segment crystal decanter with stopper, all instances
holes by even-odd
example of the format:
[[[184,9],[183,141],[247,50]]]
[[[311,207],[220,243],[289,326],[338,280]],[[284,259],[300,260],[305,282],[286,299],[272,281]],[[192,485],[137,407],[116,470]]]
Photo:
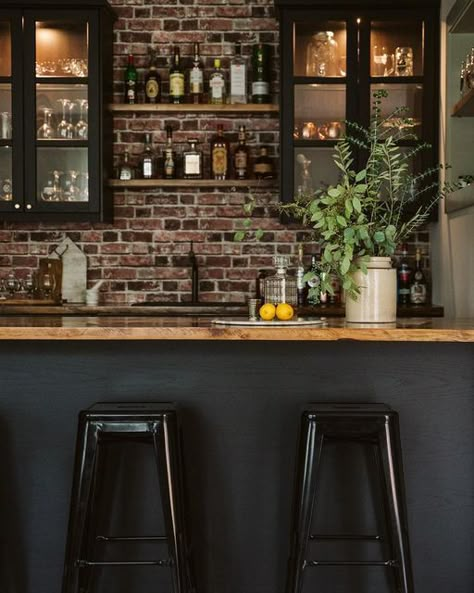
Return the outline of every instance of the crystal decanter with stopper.
[[[275,305],[282,303],[286,303],[296,307],[297,303],[297,287],[296,278],[287,274],[287,270],[290,265],[290,256],[279,255],[274,257],[274,265],[277,271],[273,275],[266,277],[264,281],[264,285],[265,303],[271,303]]]

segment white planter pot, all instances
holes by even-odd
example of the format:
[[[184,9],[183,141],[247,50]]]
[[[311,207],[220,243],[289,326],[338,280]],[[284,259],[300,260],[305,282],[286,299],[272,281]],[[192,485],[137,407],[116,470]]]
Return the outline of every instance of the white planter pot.
[[[347,296],[346,301],[346,321],[352,323],[393,323],[396,319],[397,297],[397,280],[396,269],[392,268],[390,257],[372,257],[367,264],[367,275],[360,271],[354,273],[354,280],[360,288],[360,294],[354,299]]]

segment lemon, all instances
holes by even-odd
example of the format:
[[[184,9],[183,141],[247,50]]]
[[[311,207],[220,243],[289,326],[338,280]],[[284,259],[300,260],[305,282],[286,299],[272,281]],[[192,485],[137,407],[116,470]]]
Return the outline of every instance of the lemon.
[[[273,319],[274,318],[276,313],[276,309],[274,305],[270,303],[266,303],[260,307],[259,314],[262,320],[268,321]]]
[[[286,321],[291,320],[294,314],[294,310],[292,306],[290,304],[284,303],[280,303],[276,308],[276,315],[279,320]]]

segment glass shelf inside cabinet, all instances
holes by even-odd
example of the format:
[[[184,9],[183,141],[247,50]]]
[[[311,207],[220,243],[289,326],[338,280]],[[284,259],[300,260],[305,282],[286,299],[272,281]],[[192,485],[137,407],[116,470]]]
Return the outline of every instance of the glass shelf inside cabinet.
[[[294,120],[294,130],[293,137],[295,145],[316,145],[320,143],[336,141],[344,134],[344,122],[346,115],[346,86],[342,84],[332,84],[328,85],[318,84],[297,84],[294,88],[294,103],[295,107]]]
[[[11,202],[13,198],[12,177],[12,147],[0,146],[0,203],[5,202]]]
[[[346,48],[347,44],[346,25],[345,21],[321,21],[314,23],[294,23],[294,77],[324,78],[329,77],[346,77]]]
[[[59,78],[83,78],[88,76],[88,22],[72,20],[59,20],[37,21],[36,26],[36,76],[40,78],[54,77]]]
[[[37,200],[41,203],[56,203],[89,202],[88,150],[84,148],[46,148],[40,147],[37,151]]]
[[[294,147],[294,191],[296,196],[300,192],[305,193],[311,193],[313,190],[330,185],[337,185],[340,172],[334,162],[334,151],[333,147],[319,147],[315,148],[299,147]]]
[[[388,91],[388,95],[381,104],[382,111],[381,115],[384,121],[383,125],[386,135],[391,135],[395,136],[397,140],[416,140],[415,135],[417,138],[421,137],[423,116],[422,108],[423,100],[423,86],[420,84],[389,84],[380,83],[371,85],[371,95],[376,91],[383,89]],[[398,108],[407,108],[402,111]]]
[[[392,77],[410,77],[423,75],[424,31],[424,22],[417,20],[407,20],[403,21],[371,21],[371,76],[383,78]]]
[[[36,84],[36,95],[37,139],[41,141],[73,143],[88,141],[88,90],[87,85],[70,85]]]
[[[11,38],[10,23],[6,21],[0,21],[0,77],[11,77]]]

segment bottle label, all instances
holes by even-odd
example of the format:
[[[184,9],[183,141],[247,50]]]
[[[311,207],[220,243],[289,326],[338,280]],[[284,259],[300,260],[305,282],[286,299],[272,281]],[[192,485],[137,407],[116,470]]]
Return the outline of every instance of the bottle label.
[[[135,82],[133,81],[127,81],[127,90],[126,95],[129,102],[134,101],[135,99],[135,92],[136,94],[135,86]]]
[[[246,96],[247,90],[247,70],[245,65],[241,64],[233,64],[230,68],[230,78],[231,96]]]
[[[190,76],[189,80],[190,84],[190,94],[198,94],[202,93],[203,89],[203,71],[199,68],[193,68],[190,72]]]
[[[172,149],[166,149],[165,152],[164,169],[164,173],[166,177],[174,177],[175,167],[174,155]]]
[[[184,77],[183,73],[178,72],[170,74],[170,78],[169,82],[170,86],[170,95],[174,97],[180,97],[184,96]]]
[[[152,178],[153,174],[153,169],[152,162],[147,160],[148,161],[144,161],[143,166],[143,177],[146,178]]]
[[[252,95],[260,96],[261,95],[268,95],[270,90],[270,86],[268,82],[261,81],[257,81],[252,83]]]
[[[159,93],[159,84],[157,80],[152,78],[150,78],[146,83],[145,91],[146,95],[149,99],[155,99],[158,97]]]
[[[261,174],[272,173],[272,168],[271,163],[255,163],[254,168],[254,172],[257,173]]]
[[[214,175],[219,176],[226,175],[227,171],[227,151],[226,147],[222,146],[218,146],[213,149],[212,154],[212,170]]]
[[[127,180],[127,181],[132,179],[132,173],[130,168],[128,167],[122,167],[120,171],[120,175],[119,176],[120,180]]]
[[[427,299],[427,294],[425,285],[416,281],[410,288],[410,302],[413,304],[425,304]]]
[[[201,169],[200,165],[201,161],[199,154],[186,154],[184,160],[184,175],[201,175]]]
[[[237,171],[246,172],[248,165],[248,157],[246,152],[244,151],[240,151],[235,153],[234,162],[234,166],[236,170]]]
[[[213,76],[210,80],[211,97],[214,99],[222,99],[223,95],[224,85],[224,79],[220,76]]]

